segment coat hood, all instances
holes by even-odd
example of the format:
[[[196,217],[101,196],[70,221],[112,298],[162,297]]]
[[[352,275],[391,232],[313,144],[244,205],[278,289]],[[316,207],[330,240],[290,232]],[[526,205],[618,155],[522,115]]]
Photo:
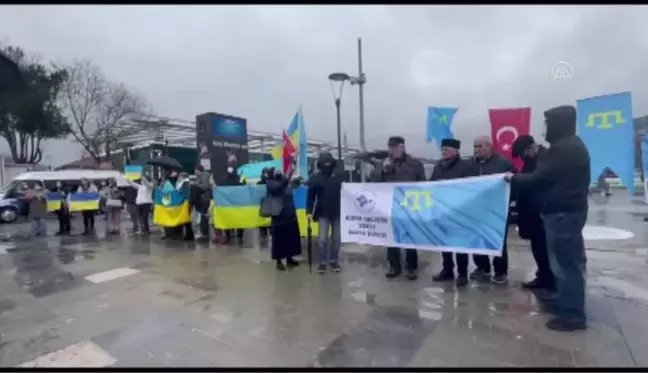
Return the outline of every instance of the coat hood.
[[[564,105],[562,106],[555,107],[544,112],[546,127],[545,138],[549,143],[553,143],[562,139],[576,135],[576,107],[569,105]]]
[[[334,169],[337,165],[337,161],[332,155],[330,152],[322,152],[318,157],[317,161],[317,165],[318,169],[321,169],[323,165],[329,163]]]

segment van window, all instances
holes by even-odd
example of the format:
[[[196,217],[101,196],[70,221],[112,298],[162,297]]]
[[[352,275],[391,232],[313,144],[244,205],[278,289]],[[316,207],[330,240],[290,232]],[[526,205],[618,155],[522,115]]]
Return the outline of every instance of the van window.
[[[33,187],[37,180],[13,180],[7,188],[6,195],[7,198],[19,198],[24,197],[28,189]],[[22,188],[23,184],[26,184],[28,188],[24,189]]]

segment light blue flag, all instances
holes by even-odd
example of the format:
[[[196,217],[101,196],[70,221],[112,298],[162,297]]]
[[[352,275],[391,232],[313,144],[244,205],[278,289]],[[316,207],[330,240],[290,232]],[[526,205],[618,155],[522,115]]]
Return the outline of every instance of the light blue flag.
[[[391,215],[394,243],[402,247],[409,245],[419,248],[434,247],[442,250],[471,253],[478,253],[497,256],[501,255],[505,235],[510,191],[501,174],[446,182],[412,183],[394,186]]]
[[[303,178],[303,180],[307,180],[309,175],[308,174],[308,164],[307,151],[308,147],[307,143],[307,139],[303,114],[300,105],[299,112],[299,120],[300,130],[299,135],[298,158],[298,168],[299,176]]]
[[[260,179],[262,170],[265,168],[275,168],[280,169],[283,167],[282,160],[272,160],[268,161],[255,163],[249,163],[242,165],[237,168],[237,172],[239,176],[244,177],[248,181],[252,181]]]
[[[437,145],[441,148],[441,141],[446,138],[453,138],[453,135],[451,131],[451,127],[453,119],[459,108],[441,107],[433,107],[428,107],[427,126],[427,142],[436,141]]]
[[[608,167],[617,174],[632,196],[634,192],[634,182],[635,150],[633,138],[634,134],[633,123],[631,92],[626,92],[578,100],[577,104],[578,122],[578,135],[584,142],[589,150],[591,162],[591,178],[592,183],[596,182],[601,173]]]

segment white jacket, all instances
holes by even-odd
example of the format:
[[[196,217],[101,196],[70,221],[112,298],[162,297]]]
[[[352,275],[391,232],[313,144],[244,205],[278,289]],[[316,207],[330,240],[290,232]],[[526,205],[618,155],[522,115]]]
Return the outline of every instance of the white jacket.
[[[154,203],[153,202],[152,195],[153,189],[153,185],[143,178],[141,180],[141,184],[131,183],[132,186],[137,188],[136,205],[150,204]]]

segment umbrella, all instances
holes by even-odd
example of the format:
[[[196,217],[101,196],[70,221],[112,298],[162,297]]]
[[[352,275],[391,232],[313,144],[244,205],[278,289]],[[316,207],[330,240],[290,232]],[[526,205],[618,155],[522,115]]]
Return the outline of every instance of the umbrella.
[[[0,52],[0,92],[15,88],[21,87],[26,84],[17,64],[6,56]]]
[[[307,223],[307,256],[309,269],[309,273],[312,273],[312,229],[310,219]]]
[[[182,170],[183,166],[175,159],[167,156],[158,156],[158,157],[151,160],[146,163],[155,166],[159,166],[163,168],[169,169]]]

